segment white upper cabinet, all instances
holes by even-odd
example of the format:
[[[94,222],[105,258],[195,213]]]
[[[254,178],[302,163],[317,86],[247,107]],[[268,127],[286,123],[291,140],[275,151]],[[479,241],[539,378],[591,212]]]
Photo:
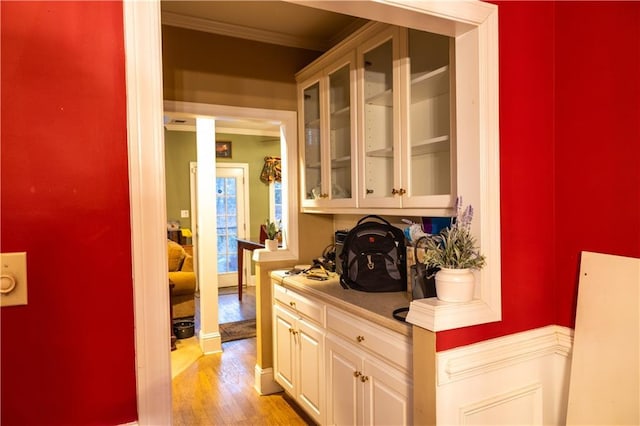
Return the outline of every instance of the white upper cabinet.
[[[373,23],[366,26],[298,74],[300,129],[304,146],[300,151],[302,158],[302,206],[304,211],[333,212],[357,212],[355,208],[372,208],[381,213],[398,208],[429,209],[440,214],[452,208],[456,193],[455,88],[452,82],[455,44],[452,37],[385,24]]]
[[[331,63],[303,82],[299,83],[300,125],[304,147],[301,151],[303,161],[301,198],[303,207],[356,207],[355,188],[355,162],[353,155],[355,151],[355,67],[354,54],[350,53]]]
[[[359,207],[399,207],[399,198],[395,199],[396,192],[400,187],[400,158],[397,154],[401,149],[400,127],[401,129],[399,75],[399,30],[394,27],[388,27],[383,31],[365,41],[357,48],[358,64],[358,72],[359,140]]]
[[[359,112],[361,141],[360,154],[359,206],[370,208],[447,208],[452,206],[455,189],[454,181],[455,159],[452,155],[455,141],[452,135],[452,118],[456,116],[451,101],[450,62],[452,43],[449,37],[426,32],[396,27],[389,27],[378,35],[363,42],[358,51]]]
[[[455,138],[453,133],[455,116],[454,85],[451,83],[454,41],[449,37],[427,32],[409,29],[407,35],[409,66],[402,76],[409,75],[408,94],[404,99],[403,106],[407,112],[402,115],[402,138],[405,151],[402,155],[402,159],[403,207],[444,207],[451,206],[455,197]]]

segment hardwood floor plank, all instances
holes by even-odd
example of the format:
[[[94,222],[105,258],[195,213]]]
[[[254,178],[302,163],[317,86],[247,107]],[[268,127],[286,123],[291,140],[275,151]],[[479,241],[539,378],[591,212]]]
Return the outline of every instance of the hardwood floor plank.
[[[296,412],[300,409],[290,404],[284,394],[280,394],[260,396],[253,387],[254,376],[253,372],[256,360],[256,338],[225,342],[222,353],[202,356],[174,378],[172,386],[173,394],[173,426],[214,425],[309,425],[314,423],[303,413]]]

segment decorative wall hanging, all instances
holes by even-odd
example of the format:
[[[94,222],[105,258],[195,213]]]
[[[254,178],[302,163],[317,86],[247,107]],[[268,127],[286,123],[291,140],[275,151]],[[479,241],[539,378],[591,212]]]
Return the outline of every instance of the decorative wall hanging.
[[[267,184],[274,182],[281,182],[281,158],[268,156],[264,158],[265,162],[260,177],[261,181]]]
[[[232,156],[232,142],[230,141],[216,141],[216,157],[219,158],[231,158]]]

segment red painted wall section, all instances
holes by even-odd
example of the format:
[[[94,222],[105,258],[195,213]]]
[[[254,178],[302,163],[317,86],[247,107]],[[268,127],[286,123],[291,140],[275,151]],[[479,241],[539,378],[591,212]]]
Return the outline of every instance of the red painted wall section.
[[[436,345],[439,351],[554,323],[554,307],[548,295],[553,292],[554,259],[553,244],[554,223],[553,208],[553,125],[554,119],[553,96],[553,65],[554,59],[553,2],[514,2],[499,2],[500,96],[500,137],[502,281],[502,322],[437,333]]]
[[[556,284],[557,324],[574,327],[580,251],[591,251],[640,258],[640,2],[636,2],[557,3],[556,8],[558,38],[556,45],[556,136],[555,153],[556,169],[555,196],[557,225],[556,238],[557,267]]]
[[[1,240],[2,252],[26,251],[28,268],[28,306],[1,308],[1,421],[2,425],[49,424],[121,424],[137,420],[134,345],[134,325],[127,158],[126,107],[122,2],[2,2],[1,6]]]
[[[440,351],[551,324],[574,327],[580,252],[587,250],[640,258],[640,28],[640,2],[499,2],[500,84],[502,287],[503,318],[501,322],[438,333],[436,347]]]

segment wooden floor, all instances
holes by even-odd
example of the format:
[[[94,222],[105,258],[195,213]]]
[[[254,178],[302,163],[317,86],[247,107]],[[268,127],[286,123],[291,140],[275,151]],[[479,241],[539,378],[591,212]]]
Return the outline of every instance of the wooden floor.
[[[243,299],[241,303],[238,299],[237,287],[223,288],[219,289],[218,304],[218,318],[220,324],[248,319],[256,318],[255,287],[246,287],[243,291]]]
[[[174,378],[172,383],[173,399],[173,425],[304,425],[313,424],[308,417],[282,394],[260,396],[254,389],[254,370],[256,359],[256,338],[251,338],[223,343],[223,353],[202,356]],[[253,317],[255,317],[255,291],[252,299],[243,294],[243,303],[238,303],[237,294],[220,296],[219,319],[221,323],[251,318],[251,303],[253,307]]]

